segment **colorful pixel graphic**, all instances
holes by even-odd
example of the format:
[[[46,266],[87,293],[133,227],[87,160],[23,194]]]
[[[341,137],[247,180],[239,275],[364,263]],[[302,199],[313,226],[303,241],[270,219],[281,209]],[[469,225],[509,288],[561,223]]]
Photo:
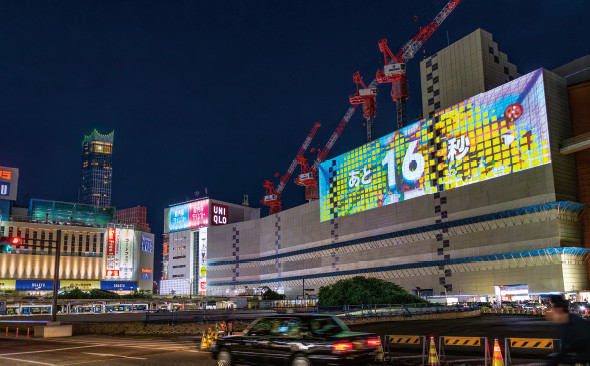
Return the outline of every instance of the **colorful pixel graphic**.
[[[324,221],[408,199],[455,188],[550,163],[549,137],[542,70],[539,69],[490,91],[478,95],[438,113],[432,119],[419,121],[333,159],[327,160],[320,165],[320,220]]]

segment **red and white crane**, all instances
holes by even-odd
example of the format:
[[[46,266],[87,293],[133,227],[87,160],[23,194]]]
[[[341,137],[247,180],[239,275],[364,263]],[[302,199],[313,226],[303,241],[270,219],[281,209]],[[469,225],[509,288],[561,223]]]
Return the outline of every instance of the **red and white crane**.
[[[397,128],[400,129],[406,125],[406,101],[409,97],[406,73],[406,63],[414,57],[416,53],[433,33],[455,8],[461,0],[450,0],[446,5],[430,24],[425,27],[421,27],[419,32],[404,44],[400,50],[394,55],[387,45],[387,39],[382,39],[379,43],[379,48],[384,56],[384,68],[376,73],[376,80],[380,83],[392,83],[391,96],[396,105],[397,113]]]
[[[377,77],[367,86],[363,83],[363,89],[376,89],[379,83],[392,82],[391,96],[397,105],[397,119],[398,129],[404,126],[406,122],[406,100],[408,96],[407,80],[405,72],[405,63],[414,57],[416,53],[433,33],[455,8],[461,0],[450,0],[429,25],[421,28],[419,32],[404,44],[395,56],[388,47],[386,39],[380,40],[379,45],[380,49],[384,54],[384,69],[377,72]],[[318,177],[317,173],[319,166],[325,159],[360,103],[350,106],[323,149],[319,153],[311,167],[309,167],[306,159],[302,157],[299,160],[302,172],[296,179],[296,184],[306,187],[306,198],[309,200],[318,198]],[[374,132],[368,128],[374,128],[373,119],[370,126],[367,122],[367,137]],[[356,89],[359,96],[361,89]],[[363,110],[365,106],[363,102]]]
[[[298,164],[300,159],[308,148],[314,136],[321,125],[319,122],[316,122],[310,132],[307,136],[297,154],[291,163],[286,173],[281,178],[279,184],[275,190],[273,181],[267,180],[264,181],[263,185],[266,190],[266,194],[261,201],[262,204],[270,207],[270,214],[274,214],[280,212],[282,209],[281,195],[284,188]]]
[[[371,88],[367,88],[358,71],[353,76],[353,80],[356,84],[357,93],[349,97],[350,105],[356,105],[363,104],[363,117],[365,120],[367,131],[367,142],[370,142],[374,140],[374,120],[377,115],[376,105],[377,87]]]

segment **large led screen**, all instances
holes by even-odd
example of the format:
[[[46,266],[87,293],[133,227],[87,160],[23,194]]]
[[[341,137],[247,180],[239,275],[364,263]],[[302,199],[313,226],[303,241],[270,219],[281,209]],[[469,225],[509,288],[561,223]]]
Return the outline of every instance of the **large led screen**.
[[[327,160],[320,165],[320,220],[324,221],[413,198],[475,183],[546,164],[551,162],[546,108],[542,70],[539,69],[490,91],[473,97],[436,114],[433,119],[419,121],[333,159]]]
[[[179,231],[181,230],[197,228],[209,225],[209,200],[207,199],[170,207],[170,217],[169,228],[170,232]]]

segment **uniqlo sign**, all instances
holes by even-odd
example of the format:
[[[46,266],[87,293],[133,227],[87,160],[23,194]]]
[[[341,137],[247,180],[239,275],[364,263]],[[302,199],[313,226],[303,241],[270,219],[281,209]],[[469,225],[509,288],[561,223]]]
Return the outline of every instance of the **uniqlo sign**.
[[[215,203],[211,203],[212,219],[212,225],[224,225],[228,223],[228,206],[217,204]]]

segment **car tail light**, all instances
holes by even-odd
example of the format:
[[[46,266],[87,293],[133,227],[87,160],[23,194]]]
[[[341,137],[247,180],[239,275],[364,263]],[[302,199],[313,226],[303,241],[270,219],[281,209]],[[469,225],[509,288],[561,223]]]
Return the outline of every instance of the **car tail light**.
[[[367,346],[374,347],[380,346],[381,344],[381,340],[378,338],[370,338],[372,339],[367,339]]]
[[[340,352],[345,351],[349,351],[353,349],[353,344],[350,342],[340,342],[338,343],[334,343],[333,346],[333,351],[337,351]]]

